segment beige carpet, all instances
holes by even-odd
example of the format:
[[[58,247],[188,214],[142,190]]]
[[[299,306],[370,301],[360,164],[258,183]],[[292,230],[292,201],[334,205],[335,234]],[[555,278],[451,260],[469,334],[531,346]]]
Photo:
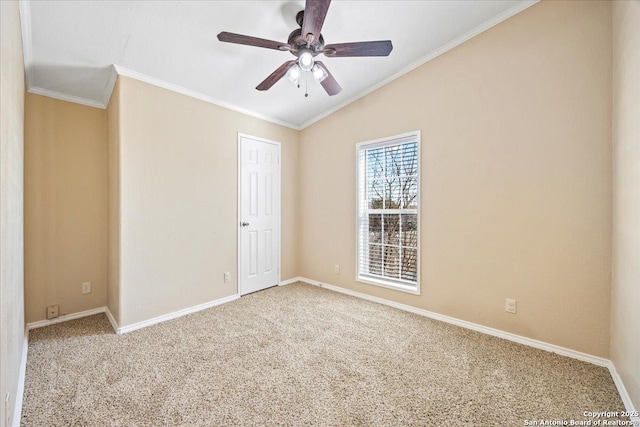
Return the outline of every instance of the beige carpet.
[[[249,295],[230,303],[117,337],[102,314],[31,331],[22,419],[23,426],[67,426],[342,425],[524,426],[526,420],[584,420],[583,411],[623,411],[623,404],[606,369],[305,284],[294,284]]]

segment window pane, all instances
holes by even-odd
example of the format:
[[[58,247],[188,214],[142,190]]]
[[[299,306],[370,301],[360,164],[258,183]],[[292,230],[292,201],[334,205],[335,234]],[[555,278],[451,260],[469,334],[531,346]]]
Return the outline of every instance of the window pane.
[[[384,164],[385,160],[384,153],[384,148],[375,149],[367,150],[367,169],[366,173],[367,181],[372,179],[383,178],[384,176]]]
[[[360,222],[358,232],[358,274],[363,274],[366,282],[366,274],[378,276],[374,283],[381,282],[404,290],[408,290],[403,284],[417,281],[418,259],[418,218],[419,188],[418,175],[420,166],[418,160],[419,142],[398,143],[397,141],[418,141],[402,136],[396,139],[391,138],[388,143],[377,141],[369,145],[364,145],[358,155],[359,205]]]
[[[417,147],[417,143],[411,143],[402,145],[402,174],[411,176],[412,175],[417,175],[418,162]]]
[[[367,182],[369,182],[367,199],[368,201],[368,209],[383,209],[384,180],[372,180]]]
[[[400,215],[396,214],[383,214],[384,228],[384,245],[399,245],[400,237]]]
[[[411,177],[409,178],[403,178],[400,190],[401,190],[401,195],[400,208],[405,209],[417,209],[418,200],[417,187],[417,177]]]
[[[412,247],[417,248],[417,214],[401,214],[402,228],[402,236],[401,238],[403,247],[404,246]]]
[[[400,209],[402,201],[402,185],[400,178],[393,178],[391,179],[387,179],[384,184],[385,196],[385,209]]]
[[[417,279],[417,249],[409,249],[403,248],[402,252],[401,269],[401,278],[405,280],[416,281]]]
[[[402,172],[402,146],[396,145],[397,146],[385,147],[385,157],[386,177],[395,177],[399,176]]]
[[[382,245],[378,245],[370,244],[369,247],[369,269],[368,273],[373,274],[382,275]]]
[[[383,275],[387,277],[395,278],[399,278],[400,269],[399,248],[390,246],[384,246],[384,270]]]
[[[368,218],[369,242],[372,243],[382,243],[382,214],[369,214]]]

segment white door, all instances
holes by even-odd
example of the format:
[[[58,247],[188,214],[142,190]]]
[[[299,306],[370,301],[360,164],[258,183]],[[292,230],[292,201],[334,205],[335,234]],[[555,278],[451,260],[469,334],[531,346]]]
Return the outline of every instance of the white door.
[[[243,295],[277,285],[280,279],[280,144],[245,135],[239,134],[239,222],[239,294]]]

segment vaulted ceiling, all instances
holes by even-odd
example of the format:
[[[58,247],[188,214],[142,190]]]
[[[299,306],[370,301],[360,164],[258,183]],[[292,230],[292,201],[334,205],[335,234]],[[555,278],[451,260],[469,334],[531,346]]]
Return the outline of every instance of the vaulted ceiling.
[[[531,5],[535,0],[460,1],[332,1],[322,31],[326,44],[346,42],[390,39],[394,48],[389,57],[357,58],[321,58],[344,90],[331,98],[312,78],[307,79],[309,97],[305,97],[305,79],[300,89],[284,78],[267,91],[258,91],[254,88],[283,62],[295,58],[287,52],[219,42],[216,37],[219,32],[226,31],[286,42],[289,33],[298,27],[295,20],[296,13],[304,8],[304,1],[21,1],[21,11],[28,91],[103,108],[107,105],[117,73],[134,77],[221,105],[297,129],[301,129]]]

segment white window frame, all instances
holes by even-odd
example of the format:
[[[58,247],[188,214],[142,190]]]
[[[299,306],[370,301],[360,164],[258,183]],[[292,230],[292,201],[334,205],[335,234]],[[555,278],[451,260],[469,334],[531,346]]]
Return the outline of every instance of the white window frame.
[[[355,235],[356,241],[356,255],[355,263],[356,281],[359,282],[392,289],[413,294],[420,295],[420,269],[421,259],[420,255],[421,251],[420,237],[421,231],[421,204],[420,200],[421,184],[421,135],[420,130],[370,141],[361,142],[356,144],[355,149],[356,157],[356,231]],[[361,150],[373,149],[387,146],[403,144],[402,143],[417,142],[417,156],[418,160],[417,181],[417,258],[416,284],[400,279],[377,277],[361,274],[360,269],[360,246],[361,218],[366,209],[366,195],[361,187],[366,184],[365,168],[361,168],[360,155]]]

